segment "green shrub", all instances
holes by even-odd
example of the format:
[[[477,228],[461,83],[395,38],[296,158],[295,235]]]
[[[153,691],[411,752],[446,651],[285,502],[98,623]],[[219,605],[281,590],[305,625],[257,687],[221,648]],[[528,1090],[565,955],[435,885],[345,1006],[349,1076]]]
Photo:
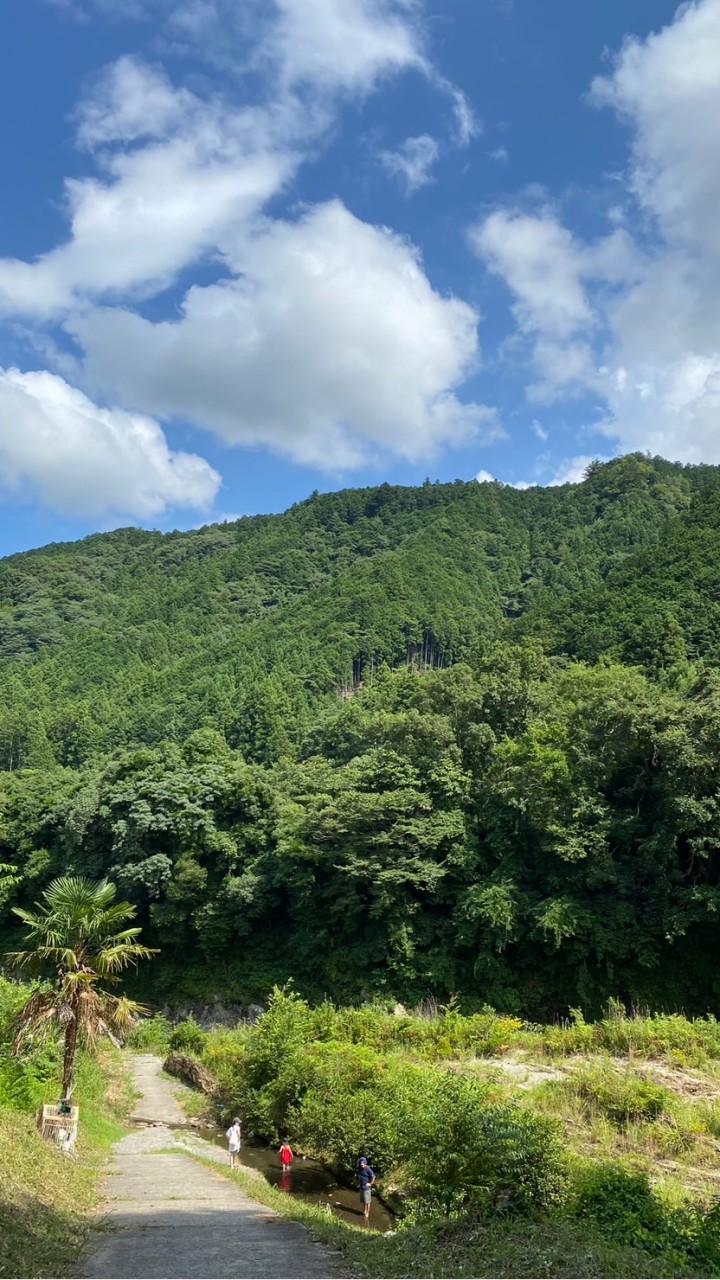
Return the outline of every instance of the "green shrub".
[[[214,1031],[208,1035],[202,1054],[202,1061],[216,1079],[218,1086],[215,1099],[224,1120],[229,1113],[239,1113],[247,1121],[246,1091],[246,1061],[247,1057],[245,1046],[247,1035],[244,1028],[231,1031],[223,1029]]]
[[[353,1091],[348,1089],[332,1094],[316,1089],[307,1092],[296,1112],[290,1119],[297,1141],[303,1148],[329,1160],[346,1176],[353,1175],[359,1154],[365,1154],[374,1168],[382,1174],[392,1170],[398,1161],[398,1116],[385,1094],[366,1088]]]
[[[4,1044],[12,1039],[13,1022],[20,1010],[32,994],[35,984],[29,984],[18,982],[12,982],[0,976],[0,1044]]]
[[[598,1041],[601,1047],[620,1055],[634,1054],[645,1057],[659,1057],[665,1055],[681,1055],[685,1061],[700,1064],[708,1058],[720,1058],[720,1025],[714,1017],[689,1019],[681,1015],[639,1015],[627,1017],[612,1009],[609,1015],[598,1024]]]
[[[14,983],[0,977],[0,1106],[24,1113],[31,1113],[46,1099],[51,1082],[57,1079],[60,1065],[60,1052],[57,1038],[31,1042],[17,1056],[11,1051],[15,1030],[15,1018],[32,993],[36,984]]]
[[[524,1212],[549,1208],[561,1202],[566,1186],[566,1169],[557,1128],[554,1122],[514,1106],[488,1103],[486,1086],[472,1078],[436,1070],[428,1074],[409,1102],[399,1143],[408,1169],[415,1216],[461,1212],[472,1206],[487,1209]]]
[[[630,1171],[615,1162],[590,1167],[578,1181],[574,1199],[575,1216],[586,1218],[601,1230],[604,1235],[619,1242],[645,1248],[657,1240],[657,1232],[662,1226],[662,1207],[654,1197],[646,1175],[641,1172]]]
[[[596,1025],[586,1023],[581,1011],[574,1008],[571,1012],[571,1020],[567,1023],[527,1028],[527,1033],[523,1038],[528,1045],[550,1056],[566,1056],[591,1052],[596,1044]]]
[[[270,997],[267,1010],[258,1021],[248,1041],[247,1075],[252,1086],[258,1088],[273,1079],[284,1059],[316,1037],[313,1033],[313,1015],[308,1005],[288,986],[283,988],[275,987]]]
[[[390,1014],[383,1006],[372,1005],[359,1009],[337,1009],[327,1002],[312,1011],[312,1037],[324,1040],[345,1040],[382,1051],[401,1048],[416,1056],[431,1061],[467,1055],[488,1056],[500,1053],[509,1048],[522,1028],[521,1020],[497,1014],[489,1005],[479,1013],[465,1016],[452,1004],[440,1009],[437,1017],[422,1017]]]
[[[720,1138],[720,1104],[717,1100],[699,1099],[691,1104],[692,1108],[699,1130],[708,1134],[715,1139]]]
[[[654,1194],[645,1173],[628,1170],[619,1164],[604,1164],[587,1169],[576,1185],[573,1208],[576,1216],[592,1224],[608,1239],[618,1244],[643,1249],[653,1255],[662,1255],[682,1267],[689,1265],[717,1274],[720,1263],[720,1206],[705,1215],[692,1206],[674,1207],[665,1204]]]
[[[208,1041],[208,1034],[202,1030],[192,1016],[190,1016],[175,1026],[172,1030],[169,1037],[169,1048],[174,1052],[201,1055]]]
[[[333,1163],[343,1175],[354,1175],[357,1156],[365,1153],[385,1186],[401,1190],[410,1219],[419,1222],[470,1214],[483,1221],[497,1215],[575,1214],[616,1246],[650,1251],[663,1271],[711,1268],[717,1251],[716,1217],[661,1202],[644,1176],[612,1164],[586,1170],[573,1189],[568,1186],[568,1163],[554,1118],[534,1113],[527,1098],[521,1107],[504,1102],[500,1088],[467,1069],[438,1064],[438,1057],[488,1054],[531,1041],[536,1046],[546,1031],[519,1030],[516,1019],[503,1019],[489,1009],[466,1017],[451,1006],[432,1018],[391,1015],[385,1008],[337,1009],[327,1002],[313,1010],[288,987],[274,990],[267,1012],[253,1028],[214,1032],[203,1039],[202,1059],[220,1081],[223,1109],[243,1115],[247,1127],[273,1142],[286,1135],[303,1151]],[[571,1095],[620,1130],[627,1145],[635,1134],[675,1149],[702,1131],[671,1092],[633,1070],[620,1071],[608,1062],[578,1070],[567,1080],[544,1087]],[[627,1019],[615,1009],[604,1024],[588,1025],[576,1013],[571,1027],[549,1029],[577,1046],[593,1042],[618,1022],[643,1024],[648,1044],[662,1020]],[[698,1026],[683,1021],[694,1037],[714,1035],[709,1021]]]
[[[141,1018],[128,1034],[125,1039],[126,1046],[134,1051],[155,1053],[164,1057],[169,1050],[172,1026],[168,1019],[161,1015],[155,1015],[149,1018]]]
[[[45,1084],[44,1078],[39,1074],[33,1062],[21,1062],[7,1055],[3,1055],[0,1059],[0,1106],[22,1113],[30,1113],[38,1107],[44,1098]]]
[[[690,1064],[701,1065],[709,1059],[720,1059],[720,1023],[713,1017],[689,1019],[679,1014],[627,1014],[617,1001],[610,1001],[606,1018],[594,1023],[585,1023],[579,1011],[574,1011],[572,1023],[529,1028],[517,1040],[552,1057],[603,1051],[619,1056],[632,1056],[644,1058],[668,1058],[680,1065]]]

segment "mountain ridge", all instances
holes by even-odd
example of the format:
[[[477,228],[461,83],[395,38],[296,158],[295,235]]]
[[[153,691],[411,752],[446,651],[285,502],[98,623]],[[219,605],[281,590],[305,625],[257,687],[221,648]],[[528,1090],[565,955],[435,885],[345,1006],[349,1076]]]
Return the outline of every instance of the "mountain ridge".
[[[416,487],[383,486],[312,496],[279,515],[244,517],[237,522],[166,534],[129,528],[21,553],[0,562],[0,720],[40,706],[62,717],[81,702],[83,714],[97,721],[100,747],[185,735],[205,722],[226,726],[230,706],[260,675],[275,676],[293,696],[300,721],[317,702],[356,683],[363,670],[414,659],[423,651],[443,666],[459,660],[485,640],[536,636],[549,651],[596,662],[604,651],[647,665],[658,645],[620,635],[623,620],[582,635],[584,617],[608,609],[607,583],[633,574],[633,557],[661,543],[675,519],[685,520],[707,490],[706,506],[712,506],[719,472],[630,455],[609,464],[594,464],[582,485],[520,491],[495,483],[457,482]],[[175,728],[123,720],[120,710],[138,702],[141,684],[165,691],[166,705],[180,707]],[[676,656],[686,652],[685,631],[690,633],[692,657],[702,656],[687,617],[674,628]],[[713,545],[717,511],[702,536]],[[191,711],[179,686],[193,685]],[[114,726],[108,726],[108,695],[114,704]],[[663,630],[654,608],[652,630]],[[706,573],[709,598],[715,586]],[[704,643],[715,653],[712,635]]]
[[[632,455],[592,467],[580,485],[522,491],[492,483],[383,487],[316,496],[282,514],[168,536],[129,529],[0,563],[0,861],[17,869],[0,887],[0,913],[8,930],[13,902],[30,906],[49,879],[63,871],[110,878],[136,907],[144,935],[162,953],[145,979],[159,999],[261,999],[290,973],[311,996],[354,1001],[366,994],[412,1000],[433,994],[549,1018],[579,1006],[596,1013],[608,997],[704,1012],[720,1000],[720,955],[715,922],[720,903],[720,470]]]

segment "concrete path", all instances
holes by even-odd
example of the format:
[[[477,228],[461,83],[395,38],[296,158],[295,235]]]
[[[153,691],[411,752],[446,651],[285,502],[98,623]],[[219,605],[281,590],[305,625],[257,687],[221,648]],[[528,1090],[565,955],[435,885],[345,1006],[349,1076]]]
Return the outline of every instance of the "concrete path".
[[[94,1236],[90,1254],[80,1274],[90,1280],[139,1280],[143,1278],[258,1278],[319,1278],[337,1275],[332,1255],[312,1240],[306,1230],[252,1200],[236,1184],[182,1154],[182,1146],[221,1154],[196,1136],[174,1135],[171,1126],[184,1120],[170,1083],[162,1076],[160,1060],[147,1054],[131,1059],[135,1083],[141,1095],[132,1117],[153,1126],[136,1130],[117,1143],[105,1184],[106,1203],[101,1212],[103,1230]],[[178,1154],[165,1153],[175,1145]]]

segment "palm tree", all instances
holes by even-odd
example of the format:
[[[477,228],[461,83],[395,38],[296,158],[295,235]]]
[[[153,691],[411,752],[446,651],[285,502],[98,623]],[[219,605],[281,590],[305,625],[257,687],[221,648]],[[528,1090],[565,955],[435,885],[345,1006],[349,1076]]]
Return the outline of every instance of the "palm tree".
[[[64,1050],[62,1098],[67,1103],[72,1093],[76,1053],[79,1040],[91,1045],[104,1034],[115,1040],[114,1032],[123,1032],[144,1009],[141,1005],[122,996],[116,996],[100,988],[100,982],[111,986],[119,982],[119,974],[127,967],[156,953],[135,940],[141,932],[138,927],[123,927],[135,915],[135,908],[128,902],[115,902],[116,886],[104,880],[96,883],[82,877],[64,876],[54,880],[44,892],[35,912],[12,908],[27,926],[27,950],[8,953],[8,958],[17,965],[41,968],[52,964],[58,975],[50,987],[42,986],[33,993],[18,1016],[15,1052],[32,1034],[43,1034],[54,1024],[64,1028]]]

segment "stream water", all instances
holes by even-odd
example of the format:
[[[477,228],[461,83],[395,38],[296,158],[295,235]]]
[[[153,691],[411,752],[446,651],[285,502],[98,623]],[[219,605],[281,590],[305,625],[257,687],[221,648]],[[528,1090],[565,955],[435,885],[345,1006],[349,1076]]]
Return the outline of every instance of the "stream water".
[[[362,1223],[362,1209],[359,1199],[359,1192],[337,1183],[332,1173],[318,1161],[296,1156],[288,1173],[281,1169],[278,1154],[274,1149],[254,1139],[243,1138],[239,1159],[242,1165],[259,1171],[271,1185],[297,1199],[327,1207],[337,1216],[356,1225]],[[369,1223],[373,1229],[384,1232],[395,1228],[395,1216],[374,1196]],[[227,1141],[220,1131],[208,1127],[197,1130],[201,1137],[227,1150]]]

